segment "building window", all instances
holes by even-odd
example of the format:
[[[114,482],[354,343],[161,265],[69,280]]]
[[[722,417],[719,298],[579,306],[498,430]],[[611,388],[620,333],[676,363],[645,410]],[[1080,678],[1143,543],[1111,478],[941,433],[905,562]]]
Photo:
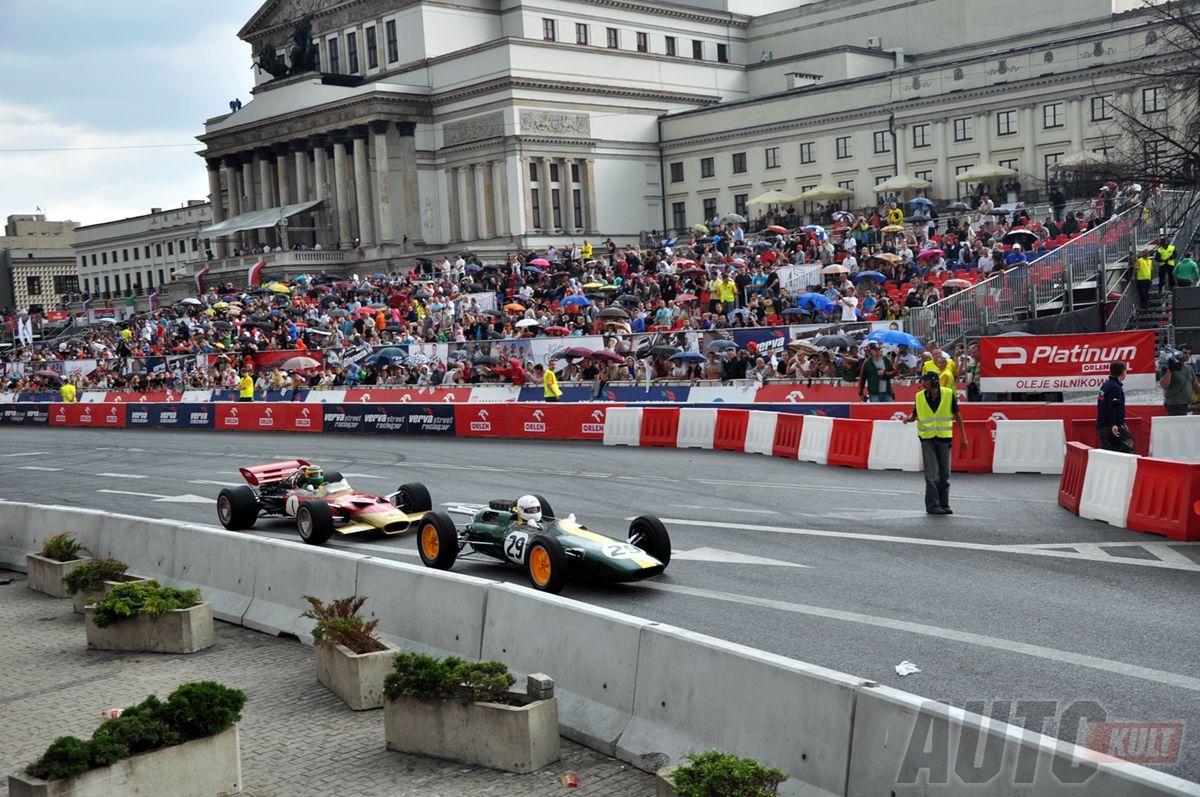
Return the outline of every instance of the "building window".
[[[582,194],[581,189],[572,189],[573,205],[573,229],[581,229],[583,225]]]
[[[123,249],[122,254],[123,262],[129,262],[129,249]]]
[[[912,128],[912,146],[915,148],[929,147],[931,143],[930,124],[926,123],[924,124],[914,125]]]
[[[107,274],[104,278],[104,292],[106,296],[111,295],[111,287],[110,278]]]
[[[852,140],[850,136],[838,137],[836,140],[836,157],[839,159],[846,159],[852,157],[853,153],[852,148]]]
[[[717,43],[717,61],[720,63],[728,63],[728,48],[726,44],[722,43]]]
[[[150,248],[147,244],[144,248],[144,255],[145,259],[149,259],[151,255],[150,254]]]
[[[610,49],[619,49],[619,29],[610,27],[606,29],[606,46]]]
[[[572,163],[570,169],[570,180],[572,183],[576,183],[580,182],[579,173],[579,168],[580,168],[578,163]]]
[[[161,287],[161,285],[165,284],[165,278],[163,269],[158,269],[158,283]]]
[[[1065,154],[1060,152],[1058,153],[1049,153],[1044,155],[1044,166],[1043,175],[1048,182],[1051,174],[1055,167]]]
[[[1147,165],[1153,168],[1158,167],[1167,154],[1167,142],[1161,139],[1145,141],[1144,146],[1145,160]]]
[[[875,131],[873,135],[874,143],[874,153],[885,153],[891,151],[891,135],[890,131]]]
[[[1057,128],[1064,126],[1063,107],[1063,103],[1050,103],[1043,106],[1043,116],[1044,128]]]
[[[589,45],[589,28],[587,24],[581,23],[575,23],[576,43],[580,45]]]
[[[161,258],[163,254],[162,249],[162,244],[158,242],[155,246],[156,252],[156,257]]]
[[[559,175],[559,164],[551,162],[550,167],[550,182],[555,183],[560,182]]]
[[[698,60],[703,60],[703,42],[700,40],[692,40],[692,58]]]
[[[341,72],[340,65],[340,47],[337,35],[328,39],[327,49],[328,53],[328,67],[330,73],[338,74]]]
[[[666,51],[666,55],[671,56],[676,56],[677,52],[677,39],[673,36],[665,36]]]
[[[548,18],[542,18],[543,32],[543,40],[552,42],[557,40],[556,25],[556,20]]]
[[[710,221],[717,216],[717,202],[715,197],[703,199],[703,210],[704,218],[706,222]]]
[[[813,146],[813,142],[806,142],[799,145],[800,159],[800,164],[810,164],[815,162]]]
[[[715,169],[714,158],[710,157],[706,158],[702,158],[700,162],[702,178],[710,178],[715,176]]]
[[[956,198],[961,199],[971,193],[967,183],[955,180],[956,192]],[[961,174],[972,168],[973,164],[963,164],[955,167],[955,173],[956,177]]]
[[[1017,134],[1017,113],[1014,109],[1007,111],[996,112],[997,134],[998,136]]]
[[[849,191],[855,191],[855,181],[852,179],[837,182],[839,187]]]
[[[347,54],[348,67],[350,74],[358,74],[360,71],[358,53],[357,36],[356,32],[346,32]]]
[[[91,255],[91,265],[96,267],[97,263],[97,254],[93,253]]]
[[[968,141],[973,139],[973,117],[961,117],[953,120],[954,141],[959,142]]]
[[[31,297],[36,296],[40,296],[42,288],[40,276],[26,276],[26,283],[27,294]]]
[[[529,164],[529,177],[530,181],[535,183],[539,182],[538,163],[532,160]]]
[[[780,148],[778,147],[765,148],[765,165],[767,169],[778,168],[780,165]]]
[[[399,57],[398,52],[398,46],[396,24],[396,20],[390,20],[385,23],[385,31],[388,63],[396,63]]]
[[[562,229],[561,197],[561,193],[560,189],[552,189],[551,193],[552,197],[553,223],[554,229]]]
[[[881,183],[889,179],[890,179],[891,175],[878,175],[874,177],[874,185],[878,186]]]
[[[672,183],[682,182],[684,179],[684,166],[683,162],[674,162],[669,165],[670,173],[670,178]]]
[[[541,219],[540,192],[539,188],[531,188],[531,208],[533,220],[533,225],[535,229],[542,229],[543,227]]]
[[[1163,87],[1144,88],[1142,92],[1143,102],[1143,113],[1152,113],[1165,111],[1167,109],[1166,102],[1166,93]]]
[[[1095,96],[1091,98],[1091,121],[1094,122],[1111,120],[1113,117],[1112,112],[1111,97],[1107,96]]]
[[[745,173],[747,170],[747,166],[746,153],[732,153],[732,172],[735,174]]]
[[[747,208],[748,194],[734,194],[734,212],[739,215],[747,218]]]
[[[674,230],[683,230],[686,226],[686,214],[684,202],[676,202],[672,204],[672,222]]]
[[[108,261],[107,254],[107,252],[103,252],[101,253],[102,265],[107,265]]]
[[[1011,169],[1015,171],[1020,171],[1019,159],[1006,159],[999,161],[999,165],[1003,168]]]
[[[915,171],[913,176],[917,179],[932,183],[933,179],[931,170],[925,170],[921,171]]]
[[[379,65],[376,32],[376,28],[372,26],[365,28],[365,32],[367,51],[367,63],[368,69],[377,69]]]
[[[648,40],[648,35],[644,32],[636,32],[636,46],[637,52],[646,53],[649,51]]]

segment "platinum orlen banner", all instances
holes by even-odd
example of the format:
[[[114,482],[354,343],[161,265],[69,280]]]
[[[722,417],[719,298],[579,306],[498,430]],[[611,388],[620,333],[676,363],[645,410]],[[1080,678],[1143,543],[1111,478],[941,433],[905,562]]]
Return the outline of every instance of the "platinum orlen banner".
[[[1155,333],[1151,331],[1062,335],[984,337],[980,339],[980,389],[986,393],[1013,392],[1083,392],[1097,390],[1108,377],[1110,364],[1115,361],[1126,362],[1128,369],[1124,384],[1126,389],[1151,389],[1155,387]]]

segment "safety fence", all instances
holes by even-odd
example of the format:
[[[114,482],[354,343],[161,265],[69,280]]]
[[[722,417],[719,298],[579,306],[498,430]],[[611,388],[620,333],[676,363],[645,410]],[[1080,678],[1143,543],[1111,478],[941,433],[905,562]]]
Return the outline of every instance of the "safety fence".
[[[1111,304],[1106,321],[1106,331],[1120,331],[1126,329],[1137,310],[1136,283],[1131,274],[1126,274],[1121,276],[1124,286],[1117,301]],[[1197,194],[1184,213],[1183,217],[1173,235],[1171,241],[1180,257],[1190,248],[1200,227],[1200,194]],[[1174,324],[1168,326],[1168,340],[1173,343]]]

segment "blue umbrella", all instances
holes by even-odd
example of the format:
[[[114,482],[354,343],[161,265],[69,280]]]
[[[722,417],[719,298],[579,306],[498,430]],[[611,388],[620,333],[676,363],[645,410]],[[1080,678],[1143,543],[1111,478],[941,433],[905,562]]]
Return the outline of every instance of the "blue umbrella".
[[[587,297],[580,295],[570,295],[563,299],[560,304],[567,306],[573,305],[584,306],[588,306],[592,303]]]
[[[930,207],[935,204],[933,201],[925,197],[917,197],[908,201],[907,204],[923,207]]]
[[[825,311],[835,308],[836,304],[830,299],[822,294],[814,293],[806,293],[797,298],[796,303],[798,306]]]
[[[920,350],[924,350],[924,346],[918,338],[911,334],[897,330],[885,329],[880,329],[872,332],[866,336],[865,340],[893,345],[906,345],[911,349]]]
[[[866,271],[864,272],[860,272],[852,276],[852,280],[856,283],[863,279],[871,279],[881,283],[881,284],[887,280],[887,277],[881,273],[876,271]]]
[[[816,225],[809,225],[803,228],[805,231],[816,235],[820,240],[824,240],[826,237],[826,232],[823,227]]]
[[[753,248],[759,249],[762,248],[770,248],[774,245],[772,243],[765,241],[759,241],[753,244]]]
[[[704,362],[706,358],[701,354],[694,352],[680,352],[670,356],[667,360],[678,361]]]
[[[782,311],[782,315],[795,315],[809,313],[813,310],[812,309],[804,306],[797,306],[788,308]]]
[[[521,268],[526,272],[538,275],[542,275],[544,272],[536,266],[529,265],[525,265]]]
[[[722,352],[731,349],[737,349],[738,345],[735,341],[724,339],[710,341],[707,348],[712,351]]]
[[[477,272],[483,270],[481,266],[474,263],[470,263],[465,266],[465,270],[472,272]]]

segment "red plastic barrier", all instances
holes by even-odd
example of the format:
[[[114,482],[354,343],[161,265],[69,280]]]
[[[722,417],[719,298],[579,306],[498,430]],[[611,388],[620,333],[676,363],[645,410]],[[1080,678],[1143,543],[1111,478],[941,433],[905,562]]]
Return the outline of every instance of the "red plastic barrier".
[[[793,459],[797,458],[803,426],[804,416],[799,414],[787,413],[778,413],[772,451],[772,455]]]
[[[713,448],[719,450],[728,450],[742,452],[745,447],[745,440],[749,419],[749,410],[718,409],[714,435]]]
[[[216,408],[215,429],[235,431],[266,431],[323,432],[323,408],[319,405],[279,402],[268,403],[246,402],[223,402],[214,404]]]
[[[95,402],[91,403],[54,403],[49,414],[49,425],[54,426],[109,428],[123,428],[127,424],[124,405],[111,402]]]
[[[1066,421],[1065,425],[1068,442],[1076,441],[1091,447],[1101,447],[1097,436],[1094,418],[1080,418]],[[1136,416],[1127,415],[1126,424],[1134,440],[1134,453],[1143,456],[1149,456],[1150,419]]]
[[[844,419],[836,418],[833,422],[833,427],[829,445],[828,464],[863,469],[867,467],[873,428],[873,421]]]
[[[1191,542],[1200,541],[1200,464],[1161,459],[1140,458],[1127,517],[1127,528],[1159,534],[1178,541]]]
[[[132,403],[168,403],[180,401],[182,397],[182,393],[174,393],[170,391],[163,391],[139,393],[124,391],[110,391],[106,393],[105,401],[117,403],[127,402]]]
[[[675,447],[678,433],[679,417],[679,408],[668,408],[644,407],[642,413],[641,428],[639,445],[643,447],[652,446]]]
[[[984,473],[991,473],[994,453],[994,424],[989,421],[979,420],[975,421],[964,421],[968,444],[966,452],[957,442],[953,449],[951,460],[951,472]]]
[[[569,439],[564,409],[569,405],[548,403],[546,404],[517,404],[505,405],[507,409],[508,436],[538,439]],[[463,428],[461,421],[456,418],[457,428],[461,434]]]
[[[754,401],[758,403],[828,403],[857,402],[861,400],[856,386],[843,384],[834,385],[821,383],[809,384],[769,384],[755,391]],[[910,402],[915,400],[916,386],[897,386],[896,391],[899,402]]]
[[[454,404],[456,437],[487,437],[520,436],[520,433],[510,430],[510,414],[508,405],[498,403],[494,404]]]
[[[560,404],[548,403],[546,407],[553,410],[562,424],[563,432],[560,439],[590,440],[601,441],[604,436],[604,427],[607,409],[614,407],[621,407],[625,404]]]
[[[1079,442],[1071,441],[1067,445],[1063,469],[1060,479],[1058,495],[1058,503],[1078,516],[1088,459],[1088,453],[1093,447]]]
[[[470,387],[448,388],[436,387],[392,388],[383,387],[379,388],[355,388],[346,390],[344,402],[356,403],[361,402],[386,403],[446,403],[469,402],[472,391]]]

